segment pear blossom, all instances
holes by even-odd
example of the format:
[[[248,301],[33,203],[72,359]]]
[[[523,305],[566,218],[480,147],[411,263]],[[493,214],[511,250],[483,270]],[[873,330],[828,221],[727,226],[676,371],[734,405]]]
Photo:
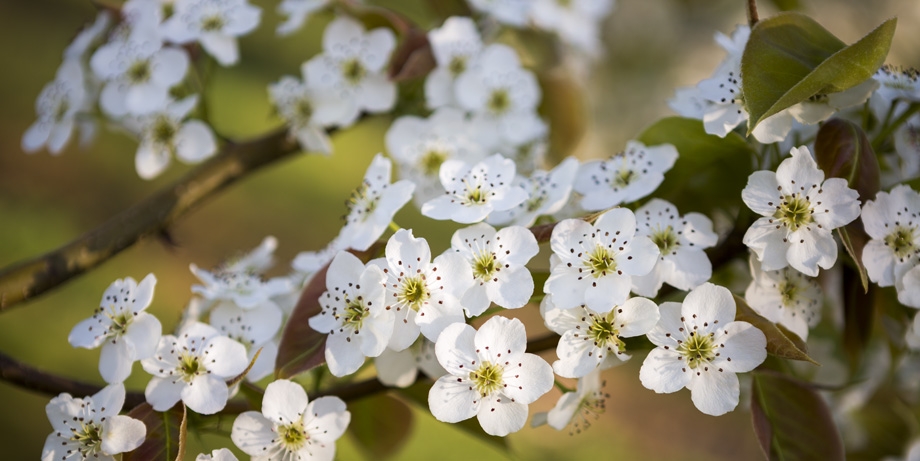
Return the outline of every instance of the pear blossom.
[[[746,289],[744,297],[752,309],[770,321],[782,325],[804,340],[808,339],[809,329],[815,327],[820,320],[823,295],[819,285],[816,281],[789,267],[775,271],[763,271],[760,263],[752,259],[750,263],[753,279]]]
[[[373,260],[369,263],[380,267],[387,276],[385,310],[395,312],[394,330],[387,347],[397,351],[404,350],[414,343],[420,332],[430,340],[435,341],[443,329],[452,323],[463,322],[465,318],[459,299],[471,283],[470,266],[461,256],[452,251],[445,252],[432,261],[430,249],[425,238],[415,238],[411,230],[400,229],[387,242],[385,257]]]
[[[282,324],[282,310],[274,303],[266,303],[251,309],[243,309],[229,302],[221,302],[211,311],[209,323],[222,334],[242,344],[247,349],[247,364],[255,358],[255,353],[259,353],[258,358],[246,375],[246,379],[252,382],[258,381],[273,372],[278,349],[273,339],[280,329]]]
[[[410,386],[415,382],[419,371],[430,378],[435,379],[447,373],[437,360],[435,353],[435,343],[421,336],[413,345],[399,352],[387,347],[375,360],[375,365],[378,380],[387,386],[405,388]]]
[[[223,66],[235,65],[239,59],[237,37],[251,33],[258,25],[261,18],[261,9],[250,4],[245,0],[175,0],[173,4],[173,13],[161,26],[162,33],[166,39],[178,44],[185,44],[196,41]]]
[[[864,104],[879,86],[877,81],[870,78],[860,84],[841,92],[816,95],[791,107],[789,112],[795,119],[804,124],[815,124],[828,118],[841,110]]]
[[[103,461],[121,460],[120,454],[134,450],[142,444],[146,436],[146,427],[143,422],[128,416],[119,415],[125,401],[125,390],[122,383],[108,385],[92,396],[83,398],[73,398],[69,393],[63,393],[51,400],[46,406],[46,413],[54,431],[46,439],[42,454],[42,461],[51,461],[73,459],[91,459]]]
[[[524,325],[520,320],[495,316],[486,321],[477,332],[472,326],[461,323],[451,325],[444,329],[436,343],[436,353],[438,360],[448,373],[438,379],[430,389],[428,399],[430,411],[435,418],[443,422],[456,423],[476,416],[484,431],[490,435],[503,436],[521,429],[526,422],[529,405],[552,388],[554,379],[551,366],[539,356],[525,352],[527,340]]]
[[[229,449],[225,448],[218,449],[212,450],[211,454],[200,454],[196,457],[195,461],[238,461],[238,459]]]
[[[896,285],[906,272],[920,264],[920,194],[906,185],[898,185],[889,192],[879,192],[874,200],[867,201],[862,210],[862,221],[864,229],[871,239],[864,247],[862,257],[870,280],[884,287]]]
[[[459,223],[474,223],[484,220],[491,212],[511,209],[527,199],[526,193],[523,189],[511,186],[515,173],[515,166],[513,161],[497,153],[472,166],[460,160],[447,160],[441,165],[439,176],[447,193],[426,202],[421,209],[422,214],[433,219],[444,220],[449,219]]]
[[[544,286],[544,293],[553,293],[553,300],[559,308],[570,309],[583,305],[599,313],[607,313],[627,300],[630,290],[632,277],[649,274],[659,257],[659,250],[648,237],[636,235],[636,218],[632,211],[624,208],[617,208],[600,215],[593,225],[579,219],[569,219],[559,222],[552,231],[550,245],[557,260]]]
[[[153,376],[145,390],[146,399],[155,411],[166,411],[182,400],[187,407],[196,412],[205,415],[217,413],[225,407],[229,394],[226,380],[234,378],[243,372],[248,365],[246,348],[238,342],[222,334],[211,325],[195,322],[180,331],[176,336],[168,335],[161,337],[156,352],[152,357],[142,360],[144,370]]]
[[[541,304],[541,313],[548,328],[562,336],[555,350],[559,359],[552,364],[556,375],[569,378],[582,378],[595,370],[609,368],[631,358],[621,338],[635,337],[646,334],[655,326],[659,319],[658,306],[651,300],[639,297],[633,297],[605,313],[597,312],[585,306],[580,306],[570,309],[562,309],[555,306],[552,295],[548,294]]]
[[[568,202],[579,165],[578,160],[570,156],[550,171],[536,170],[529,177],[517,176],[513,182],[512,186],[522,188],[528,195],[528,199],[515,207],[504,211],[495,211],[488,216],[487,221],[491,224],[514,224],[524,226],[532,226],[540,216],[550,216],[561,210]]]
[[[21,147],[26,153],[32,153],[46,146],[49,152],[54,155],[59,154],[70,139],[74,128],[76,115],[87,103],[88,97],[84,79],[84,73],[80,62],[75,59],[65,59],[57,71],[55,80],[45,85],[37,98],[35,105],[37,120],[27,129],[22,138]]]
[[[624,152],[619,153],[606,160],[597,160],[586,162],[580,166],[574,182],[574,190],[583,195],[581,206],[588,211],[600,211],[624,203],[631,203],[652,193],[664,181],[664,173],[672,168],[679,154],[673,145],[665,144],[648,147],[637,141],[629,141]]]
[[[896,154],[890,163],[895,164],[898,172],[897,177],[903,180],[914,178],[920,175],[920,115],[915,114],[906,121],[895,131],[894,138],[895,150]]]
[[[579,434],[591,425],[590,419],[597,419],[606,411],[606,400],[611,396],[602,390],[606,382],[601,380],[601,370],[595,370],[578,380],[577,389],[573,392],[565,392],[549,412],[535,414],[532,421],[532,426],[536,427],[543,424],[547,424],[557,430],[563,430],[571,424],[573,428],[569,435]]]
[[[363,182],[352,194],[348,201],[349,213],[345,218],[346,222],[339,235],[344,245],[360,251],[367,250],[383,233],[388,227],[397,211],[410,201],[415,187],[411,181],[403,180],[391,183],[392,162],[379,153],[373,159],[364,176]]]
[[[353,254],[343,251],[335,256],[326,273],[326,291],[318,298],[323,311],[309,319],[309,325],[316,331],[328,334],[325,347],[326,364],[333,375],[340,377],[355,373],[364,362],[365,357],[378,357],[386,347],[393,333],[395,316],[393,311],[385,308],[385,283],[387,276],[380,267],[374,265],[366,266]]]
[[[690,213],[680,216],[676,207],[667,201],[655,198],[636,210],[638,224],[637,235],[644,235],[651,239],[659,249],[660,254],[659,259],[649,274],[632,278],[632,291],[643,296],[656,296],[664,282],[681,290],[689,290],[709,280],[712,273],[712,264],[703,250],[714,246],[718,241],[718,236],[713,230],[712,220],[699,213]]]
[[[343,435],[350,421],[351,414],[346,409],[346,405],[340,398],[333,396],[321,397],[310,402],[306,393],[300,385],[287,380],[277,380],[267,385],[262,401],[262,412],[248,411],[239,415],[234,422],[231,431],[231,439],[237,447],[257,461],[281,460],[332,461],[335,457],[335,441]]]
[[[280,276],[264,282],[259,275],[249,272],[228,271],[220,269],[212,272],[200,268],[194,264],[190,264],[190,270],[204,285],[192,285],[192,292],[200,295],[209,301],[230,300],[242,309],[250,309],[270,301],[272,297],[288,293],[292,290],[291,281]]]
[[[475,10],[486,14],[497,22],[517,27],[525,26],[530,15],[533,5],[533,0],[468,0],[469,5]]]
[[[282,0],[277,9],[278,13],[288,17],[283,23],[278,25],[276,33],[281,36],[291,35],[302,27],[311,14],[324,7],[328,4],[330,0]]]
[[[122,383],[130,374],[134,362],[151,357],[155,352],[163,328],[157,318],[145,311],[152,301],[156,279],[153,274],[148,274],[139,284],[131,277],[116,280],[105,290],[99,307],[91,317],[78,323],[69,334],[68,340],[72,346],[92,349],[102,346],[98,371],[107,383]]]
[[[409,180],[416,184],[414,199],[419,206],[445,192],[439,177],[440,166],[447,160],[453,159],[469,163],[477,163],[486,157],[486,153],[478,142],[474,141],[470,124],[461,110],[450,107],[440,107],[426,119],[409,115],[399,117],[392,123],[385,136],[385,142],[388,153],[397,163],[400,178]]]
[[[898,281],[895,286],[897,291],[898,301],[906,306],[914,308],[920,309],[920,269],[916,265],[915,267],[907,271]]]
[[[178,101],[169,101],[161,108],[141,116],[129,117],[124,120],[125,125],[132,131],[138,134],[141,139],[135,159],[136,172],[142,179],[151,179],[161,174],[169,164],[173,155],[184,162],[192,164],[199,163],[216,153],[217,147],[213,132],[207,124],[199,120],[185,120],[197,104],[198,100],[197,94]]]
[[[396,85],[385,76],[386,65],[395,46],[395,37],[391,29],[379,28],[366,32],[361,24],[353,19],[343,16],[337,18],[326,27],[323,36],[323,52],[303,64],[302,69],[307,81],[319,91],[328,92],[338,98],[341,110],[337,112],[341,116],[333,122],[342,127],[351,126],[362,110],[376,113],[389,111],[395,103],[396,95]]]
[[[766,338],[762,332],[747,322],[734,321],[736,305],[728,289],[707,282],[691,291],[682,303],[666,302],[660,305],[660,321],[647,336],[657,347],[648,354],[640,370],[640,380],[645,387],[659,393],[671,393],[685,387],[690,388],[692,402],[703,413],[718,416],[734,409],[739,401],[739,383],[736,373],[751,371],[766,359]]]
[[[227,272],[245,272],[261,274],[271,268],[274,263],[274,253],[277,248],[278,242],[274,236],[266,236],[258,246],[252,250],[236,257],[232,258],[222,265],[222,271]]]
[[[888,65],[884,65],[873,74],[873,79],[879,83],[879,87],[870,100],[870,108],[878,119],[883,121],[889,117],[889,111],[891,117],[899,116],[906,109],[906,105],[897,105],[897,101],[914,102],[920,102],[920,73],[917,69]]]
[[[428,75],[424,84],[426,103],[427,107],[434,109],[444,106],[457,105],[454,90],[455,79],[469,68],[482,49],[482,40],[474,22],[472,18],[453,16],[446,19],[443,25],[439,28],[432,29],[428,34],[428,39],[437,66]]]
[[[762,216],[746,231],[743,243],[753,250],[765,271],[779,270],[788,265],[805,274],[813,277],[817,275],[819,266],[825,269],[832,267],[837,257],[837,245],[832,236],[832,230],[847,224],[857,218],[860,212],[857,192],[847,187],[847,180],[840,178],[824,179],[824,173],[818,167],[806,146],[791,149],[791,157],[781,162],[776,171],[756,171],[749,176],[748,184],[742,191],[742,199],[747,206]]]
[[[335,95],[318,90],[315,86],[291,76],[284,76],[277,82],[269,85],[268,90],[270,99],[278,114],[289,127],[289,134],[297,140],[303,150],[328,154],[332,152],[331,142],[324,129],[342,117],[343,106],[339,102]]]
[[[454,89],[455,97],[461,108],[473,113],[473,121],[476,132],[476,139],[489,148],[496,148],[503,144],[519,146],[535,140],[547,133],[547,128],[536,112],[541,96],[541,90],[534,74],[522,68],[517,53],[507,45],[493,44],[486,47],[479,55],[474,64],[456,78]]]
[[[681,116],[698,120],[702,120],[703,116],[712,104],[709,100],[703,97],[702,92],[699,87],[694,85],[694,86],[681,87],[676,89],[673,97],[667,101],[668,106],[676,113]]]
[[[479,223],[456,231],[451,238],[451,249],[464,258],[470,266],[473,282],[460,298],[460,302],[470,317],[482,315],[492,303],[504,308],[511,309],[523,307],[529,302],[534,286],[533,277],[526,265],[540,250],[535,237],[529,229],[519,226],[507,227],[497,231],[491,225]]]
[[[597,56],[601,50],[599,23],[607,16],[614,6],[614,0],[574,0],[561,2],[557,0],[537,0],[533,2],[532,18],[537,27],[554,32],[565,42],[592,56]]]

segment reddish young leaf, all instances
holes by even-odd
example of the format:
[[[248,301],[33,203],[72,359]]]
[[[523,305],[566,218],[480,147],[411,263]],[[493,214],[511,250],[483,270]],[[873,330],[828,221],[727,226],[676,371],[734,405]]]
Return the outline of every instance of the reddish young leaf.
[[[319,314],[322,309],[319,303],[319,298],[326,289],[326,273],[328,268],[328,264],[313,275],[311,280],[302,293],[284,329],[275,362],[275,379],[286,379],[316,367],[324,363],[324,357],[325,343],[327,335],[313,330],[308,323],[309,318]]]

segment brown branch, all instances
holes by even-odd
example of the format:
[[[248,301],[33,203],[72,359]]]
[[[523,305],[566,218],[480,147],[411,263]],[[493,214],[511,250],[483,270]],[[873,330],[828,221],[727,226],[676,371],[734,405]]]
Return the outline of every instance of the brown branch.
[[[747,10],[748,14],[749,26],[752,27],[759,21],[759,17],[757,9],[756,0],[747,0]]]
[[[289,139],[284,129],[262,137],[239,143],[229,143],[216,155],[174,183],[111,218],[101,225],[62,247],[32,259],[14,264],[0,271],[0,312],[39,295],[100,264],[145,237],[157,235],[166,230],[174,221],[215,192],[258,169],[288,156],[298,151],[297,144]]]

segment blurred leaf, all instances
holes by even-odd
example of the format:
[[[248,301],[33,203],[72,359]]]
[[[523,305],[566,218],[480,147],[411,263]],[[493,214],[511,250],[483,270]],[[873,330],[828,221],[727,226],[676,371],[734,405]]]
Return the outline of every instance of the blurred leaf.
[[[852,267],[846,265],[842,266],[843,274],[843,306],[844,326],[843,339],[844,347],[851,371],[855,373],[859,368],[863,352],[867,349],[874,323],[874,301],[876,286],[870,284],[866,290],[861,289],[857,281],[860,276]]]
[[[188,422],[187,423],[188,415],[187,408],[183,402],[180,402],[182,406],[182,417],[178,432],[178,444],[177,455],[175,459],[177,461],[183,461],[186,453],[187,442]]]
[[[412,25],[407,32],[401,45],[397,47],[391,59],[388,74],[391,81],[398,82],[419,78],[427,75],[436,65],[435,59],[425,31]]]
[[[749,133],[764,119],[817,94],[825,94],[846,90],[870,78],[883,63],[888,52],[896,24],[896,19],[890,19],[852,45],[847,46],[812,19],[802,14],[787,12],[760,21],[753,28],[742,58],[741,68],[743,100],[749,114],[748,127]]]
[[[328,268],[328,264],[313,275],[300,297],[291,314],[283,331],[275,363],[275,379],[286,379],[316,367],[324,363],[325,342],[327,335],[312,329],[308,324],[309,318],[319,314],[322,310],[318,299],[326,289],[326,273]]]
[[[406,403],[387,394],[382,393],[355,401],[349,402],[349,410],[353,416],[348,428],[360,448],[373,459],[389,458],[395,455],[408,439],[412,431],[413,415]]]
[[[796,335],[783,327],[778,326],[755,312],[746,302],[743,298],[733,294],[737,307],[736,320],[748,322],[763,332],[767,340],[766,348],[768,353],[780,357],[795,360],[806,361],[818,365],[820,364],[807,355],[807,347],[804,341]]]
[[[127,416],[137,419],[144,423],[147,431],[145,440],[137,449],[123,455],[122,461],[167,461],[178,458],[179,452],[180,430],[184,416],[184,408],[180,411],[180,406],[185,406],[181,402],[166,412],[155,412],[148,403],[142,403],[128,412]]]
[[[845,460],[842,441],[825,402],[817,392],[800,381],[773,371],[753,371],[753,380],[751,406],[754,429],[762,449],[769,460]]]
[[[227,386],[229,387],[234,385],[238,383],[243,380],[245,376],[249,373],[251,369],[254,365],[262,351],[262,348],[260,348],[253,357],[245,370],[241,373],[235,377],[227,381]]]
[[[476,417],[471,418],[452,425],[475,437],[485,443],[506,452],[510,449],[507,438],[492,436],[484,432]],[[428,396],[432,383],[426,380],[420,380],[409,387],[394,390],[411,402],[415,403],[419,407],[425,411],[429,411]]]
[[[668,117],[660,120],[643,131],[636,139],[648,146],[667,143],[675,146],[679,155],[674,167],[665,174],[665,180],[656,192],[656,196],[671,202],[683,213],[694,211],[707,213],[717,208],[732,208],[737,206],[737,198],[746,184],[748,175],[752,172],[751,158],[755,153],[744,139],[736,133],[730,133],[723,138],[705,133],[702,121],[679,117]]]
[[[543,97],[540,108],[540,112],[549,125],[549,154],[557,163],[570,155],[584,135],[587,130],[588,118],[588,110],[583,89],[568,72],[550,72],[539,75],[539,79],[543,92]]]
[[[787,11],[796,10],[801,8],[800,2],[797,0],[770,0],[770,4],[771,2],[777,10],[782,11]]]
[[[558,65],[561,61],[561,55],[559,51],[558,42],[555,35],[551,33],[531,28],[524,29],[505,27],[496,39],[496,42],[505,44],[516,49],[520,58],[522,65],[534,71],[538,74],[542,74]]]

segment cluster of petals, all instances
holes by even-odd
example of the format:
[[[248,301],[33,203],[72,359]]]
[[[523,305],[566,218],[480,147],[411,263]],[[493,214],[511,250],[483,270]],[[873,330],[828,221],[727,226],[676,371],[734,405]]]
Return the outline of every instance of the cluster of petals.
[[[430,218],[440,220],[452,220],[459,223],[474,223],[484,220],[491,212],[508,210],[518,205],[527,199],[526,191],[518,187],[513,187],[512,182],[515,176],[515,163],[499,154],[493,154],[480,162],[472,165],[459,160],[447,160],[441,165],[439,174],[445,193],[423,204],[421,210],[422,214]]]
[[[619,153],[606,160],[597,160],[586,162],[579,167],[573,186],[575,191],[582,195],[581,207],[589,211],[600,211],[624,203],[630,203],[647,196],[653,192],[664,181],[664,173],[672,168],[678,156],[678,152],[673,145],[665,144],[654,146],[647,146],[637,141],[629,141],[624,152]]]
[[[365,174],[362,183],[352,194],[348,201],[349,212],[345,218],[346,223],[339,233],[340,244],[359,251],[367,250],[383,233],[388,227],[397,211],[411,200],[415,187],[414,183],[408,180],[401,180],[391,184],[392,161],[378,153],[372,161]]]
[[[527,193],[528,198],[515,207],[506,210],[491,212],[487,219],[490,224],[497,225],[506,225],[511,224],[523,226],[532,226],[540,216],[551,216],[562,210],[569,201],[579,164],[577,159],[569,157],[549,171],[538,169],[534,171],[527,177],[518,174],[512,183],[512,187],[519,187]]]
[[[908,306],[920,308],[920,298],[915,282],[920,276],[920,272],[916,269],[920,264],[920,194],[906,185],[895,186],[890,192],[879,192],[874,200],[867,201],[862,209],[862,221],[864,229],[871,239],[866,244],[861,255],[870,280],[883,287],[895,286],[898,292],[899,301]]]
[[[603,390],[605,382],[601,379],[601,370],[595,370],[578,380],[576,391],[565,392],[559,399],[554,407],[548,412],[534,414],[531,425],[535,427],[546,424],[555,429],[560,431],[572,424],[571,435],[580,433],[591,425],[590,419],[596,419],[606,411],[606,400],[611,396]]]
[[[446,373],[438,361],[435,352],[435,343],[422,336],[411,346],[401,351],[396,351],[387,347],[380,356],[375,358],[375,365],[378,380],[388,386],[404,388],[412,385],[416,380],[420,371],[426,376],[436,379]]]
[[[276,30],[277,34],[282,36],[292,34],[301,29],[304,24],[313,13],[326,6],[331,0],[282,0],[277,9],[278,13],[287,16],[286,20],[278,26]]]
[[[783,326],[804,340],[808,339],[809,329],[815,327],[820,320],[823,294],[817,281],[789,267],[773,271],[762,270],[760,263],[752,258],[751,263],[752,280],[745,292],[745,299],[752,309],[770,321]]]
[[[222,65],[226,66],[236,64],[239,59],[237,37],[250,33],[258,26],[261,18],[261,9],[250,4],[245,0],[176,0],[173,4],[173,13],[161,26],[162,33],[169,40],[178,44],[197,42]]]

